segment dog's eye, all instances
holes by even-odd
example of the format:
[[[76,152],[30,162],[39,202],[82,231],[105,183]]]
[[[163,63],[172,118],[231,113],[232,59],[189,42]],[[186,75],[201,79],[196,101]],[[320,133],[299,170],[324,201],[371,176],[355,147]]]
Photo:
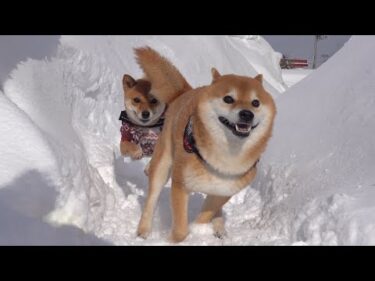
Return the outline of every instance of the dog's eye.
[[[158,102],[157,99],[153,98],[154,99],[151,99],[150,103],[152,104],[156,104]]]
[[[234,103],[234,99],[230,96],[225,96],[223,99],[224,102],[230,104]]]
[[[260,105],[260,104],[259,100],[256,99],[252,101],[252,105],[255,107],[259,107]]]
[[[136,103],[140,103],[140,99],[139,98],[135,98],[132,100]]]

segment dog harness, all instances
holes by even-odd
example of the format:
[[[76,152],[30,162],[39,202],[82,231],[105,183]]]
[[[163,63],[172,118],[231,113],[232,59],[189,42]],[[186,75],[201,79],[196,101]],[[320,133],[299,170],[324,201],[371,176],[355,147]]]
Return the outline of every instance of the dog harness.
[[[206,163],[204,164],[210,165],[202,156],[199,151],[196,145],[196,142],[193,134],[192,123],[191,116],[185,128],[184,133],[183,142],[183,146],[186,152],[189,153],[195,153],[200,160],[204,162]],[[244,173],[246,173],[252,169],[255,168],[259,161],[259,158],[249,170]]]
[[[185,128],[183,141],[183,145],[186,152],[191,153],[195,153],[201,160],[205,161],[199,152],[198,148],[196,147],[196,143],[195,139],[193,135],[192,125],[191,116]]]
[[[132,123],[127,114],[125,110],[121,112],[120,118],[118,119],[122,121],[122,125],[120,129],[121,135],[121,141],[126,141],[140,145],[144,156],[152,156],[155,146],[164,123],[165,111],[164,112],[156,124],[149,126],[143,126]]]

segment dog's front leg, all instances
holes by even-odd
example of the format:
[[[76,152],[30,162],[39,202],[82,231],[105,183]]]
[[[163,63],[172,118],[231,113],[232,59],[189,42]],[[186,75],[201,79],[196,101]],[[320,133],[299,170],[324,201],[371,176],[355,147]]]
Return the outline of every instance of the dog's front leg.
[[[201,211],[194,222],[200,224],[212,222],[214,230],[214,235],[219,238],[222,238],[226,234],[224,223],[224,219],[222,213],[222,208],[224,205],[231,197],[227,197],[208,195],[204,203]]]
[[[143,154],[142,148],[138,145],[134,143],[127,141],[121,141],[120,144],[120,151],[123,156],[129,156],[134,160],[138,160],[142,158]]]
[[[172,183],[171,194],[172,214],[173,218],[172,231],[170,239],[171,241],[176,243],[184,240],[188,234],[188,203],[189,193],[186,191],[181,183],[174,181]]]
[[[222,210],[222,207],[217,213],[212,220],[212,223],[214,232],[214,236],[220,239],[223,239],[227,234],[225,227],[225,222]]]
[[[161,141],[156,144],[155,150],[148,169],[149,175],[149,188],[147,196],[146,201],[142,214],[138,227],[137,231],[137,235],[143,238],[147,238],[151,231],[152,225],[152,221],[155,208],[162,189],[169,178],[172,161],[171,152],[169,143],[163,142],[161,138]]]
[[[148,176],[149,176],[150,162],[152,161],[148,162],[149,163],[145,166],[144,171],[145,175]]]

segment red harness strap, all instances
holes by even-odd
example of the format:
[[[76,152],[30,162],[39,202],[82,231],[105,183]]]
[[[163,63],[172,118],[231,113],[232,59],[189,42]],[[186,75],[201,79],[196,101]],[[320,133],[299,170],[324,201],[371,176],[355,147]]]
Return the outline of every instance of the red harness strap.
[[[188,122],[185,128],[183,140],[183,145],[186,152],[191,153],[195,153],[201,160],[205,161],[199,152],[198,148],[196,146],[195,137],[194,139],[193,133],[191,117],[190,117]]]

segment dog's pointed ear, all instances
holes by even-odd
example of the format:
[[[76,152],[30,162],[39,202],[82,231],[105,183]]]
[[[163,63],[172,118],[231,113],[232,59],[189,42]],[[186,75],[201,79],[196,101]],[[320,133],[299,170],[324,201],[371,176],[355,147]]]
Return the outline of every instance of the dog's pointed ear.
[[[262,74],[258,74],[254,79],[255,79],[261,83],[262,85],[263,83],[263,75]]]
[[[123,77],[122,83],[123,81],[123,86],[124,90],[126,90],[134,87],[136,83],[135,79],[129,75],[127,74],[126,73]]]
[[[212,79],[212,83],[214,83],[220,76],[221,78],[221,74],[217,71],[217,69],[213,67],[214,68],[211,68]]]

